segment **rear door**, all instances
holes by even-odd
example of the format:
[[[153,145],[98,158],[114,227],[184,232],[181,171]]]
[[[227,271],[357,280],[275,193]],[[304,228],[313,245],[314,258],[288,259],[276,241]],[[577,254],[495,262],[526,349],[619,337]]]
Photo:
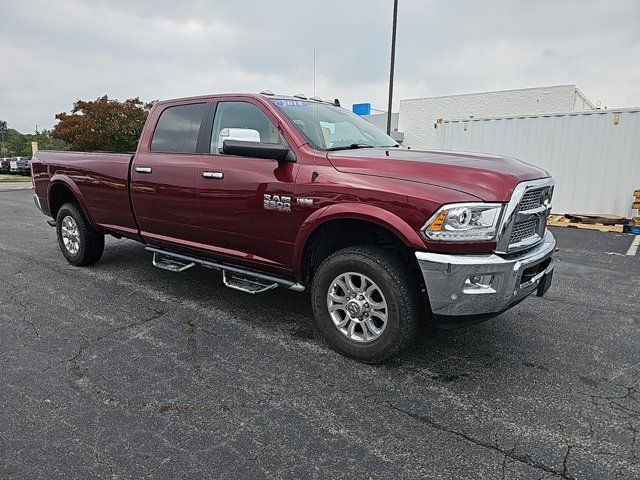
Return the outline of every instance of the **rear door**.
[[[201,156],[205,121],[211,104],[204,100],[196,100],[180,104],[168,104],[153,112],[156,120],[153,133],[146,145],[140,145],[134,160],[131,175],[133,208],[144,239],[150,243],[195,248],[200,247],[200,240],[197,211],[198,207],[198,169]]]
[[[282,136],[287,133],[279,130],[277,119],[259,103],[247,98],[219,100],[214,106],[215,114],[208,135],[208,154],[201,157],[198,179],[200,203],[199,223],[201,228],[203,247],[211,253],[250,266],[268,267],[287,273],[291,270],[291,261],[293,254],[291,224],[291,202],[298,165],[294,163],[280,163],[271,159],[224,155],[220,148],[224,139],[255,141],[290,145],[291,141]]]

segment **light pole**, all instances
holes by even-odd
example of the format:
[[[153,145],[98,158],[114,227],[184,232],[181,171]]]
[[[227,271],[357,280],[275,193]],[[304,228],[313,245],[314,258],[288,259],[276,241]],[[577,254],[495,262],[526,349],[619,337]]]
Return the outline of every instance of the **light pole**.
[[[397,19],[398,0],[394,0],[393,22],[392,31],[391,57],[390,64],[390,70],[389,89],[388,102],[387,125],[387,134],[390,135],[391,133],[392,101],[393,99],[393,84],[394,76],[395,54],[396,41]]]

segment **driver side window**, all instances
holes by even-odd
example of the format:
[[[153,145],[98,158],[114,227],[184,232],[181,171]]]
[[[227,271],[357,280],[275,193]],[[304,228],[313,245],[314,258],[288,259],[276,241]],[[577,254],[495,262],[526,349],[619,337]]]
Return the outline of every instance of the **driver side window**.
[[[237,140],[286,145],[286,142],[278,130],[261,109],[249,102],[233,101],[229,102],[219,102],[216,109],[212,132],[210,152],[214,154],[221,154],[224,140]]]

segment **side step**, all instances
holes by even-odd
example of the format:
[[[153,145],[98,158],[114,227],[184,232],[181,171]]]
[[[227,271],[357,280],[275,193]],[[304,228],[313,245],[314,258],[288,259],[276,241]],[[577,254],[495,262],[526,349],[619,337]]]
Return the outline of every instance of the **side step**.
[[[189,262],[182,260],[175,259],[168,255],[163,254],[158,252],[154,252],[152,261],[154,266],[159,268],[173,272],[181,272],[195,266],[195,262]]]
[[[223,269],[223,282],[225,286],[237,290],[247,293],[254,294],[262,293],[277,287],[278,283],[273,282],[273,283],[264,282],[241,275],[232,273],[228,274]]]
[[[154,254],[153,261],[153,266],[174,272],[181,272],[196,265],[200,265],[209,268],[223,271],[223,282],[227,287],[253,294],[262,293],[278,286],[284,287],[294,291],[301,292],[306,288],[301,284],[288,279],[275,276],[234,266],[224,264],[213,261],[163,250],[154,247],[148,246],[144,249]]]

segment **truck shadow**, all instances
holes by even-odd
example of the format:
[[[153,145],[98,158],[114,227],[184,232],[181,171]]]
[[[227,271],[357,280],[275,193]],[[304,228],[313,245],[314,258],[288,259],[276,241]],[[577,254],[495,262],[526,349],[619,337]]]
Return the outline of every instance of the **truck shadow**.
[[[122,240],[116,241],[111,240],[100,263],[96,267],[135,281],[146,282],[163,295],[177,297],[205,307],[211,305],[239,321],[270,333],[288,336],[294,341],[309,342],[321,348],[329,350],[316,327],[312,313],[309,291],[298,293],[280,288],[257,295],[252,295],[236,291],[223,285],[220,272],[196,266],[182,273],[173,273],[152,267],[150,254],[137,243]],[[494,360],[502,342],[513,342],[513,320],[519,316],[511,311],[485,323],[454,330],[429,330],[426,320],[422,324],[415,343],[408,351],[389,362],[386,368],[402,365],[426,365],[434,361],[441,361],[443,357],[474,358],[488,363]],[[446,369],[451,372],[449,364]]]

